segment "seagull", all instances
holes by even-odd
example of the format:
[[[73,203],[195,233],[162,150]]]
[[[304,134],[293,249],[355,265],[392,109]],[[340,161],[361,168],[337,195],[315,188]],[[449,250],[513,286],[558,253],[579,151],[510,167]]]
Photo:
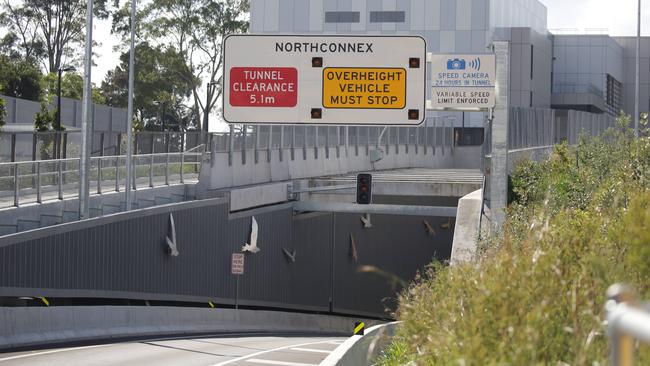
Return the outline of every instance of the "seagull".
[[[258,225],[256,219],[252,215],[251,226],[250,243],[246,243],[242,248],[242,252],[250,252],[255,254],[256,253],[260,251],[260,249],[257,245],[258,233]]]
[[[435,230],[433,228],[428,221],[424,220],[423,221],[423,225],[425,226],[425,230],[429,236],[435,236],[436,234]]]
[[[350,234],[350,255],[356,264],[357,261],[358,263],[358,255],[356,245],[356,243],[352,234]]]
[[[441,224],[440,227],[443,229],[448,230],[451,226],[451,218],[448,218],[448,222],[446,223]]]
[[[367,229],[372,227],[371,219],[370,218],[370,214],[365,214],[365,216],[361,216],[361,222],[363,223],[363,227]]]
[[[282,248],[282,249],[284,253],[291,261],[291,262],[295,263],[296,250],[295,249],[291,252],[289,252],[289,250],[285,248]]]
[[[179,252],[177,247],[176,236],[175,225],[174,221],[173,214],[170,213],[170,225],[171,239],[168,234],[167,238],[166,236],[166,241],[168,248],[168,252],[170,255],[175,257],[179,255]]]

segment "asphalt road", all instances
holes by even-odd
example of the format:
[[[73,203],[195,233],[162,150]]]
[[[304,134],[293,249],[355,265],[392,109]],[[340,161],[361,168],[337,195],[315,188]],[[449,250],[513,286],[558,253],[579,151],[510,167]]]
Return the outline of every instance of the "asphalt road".
[[[274,365],[296,366],[317,365],[347,338],[319,337],[265,337],[201,338],[193,338],[141,341],[89,346],[41,350],[12,353],[0,353],[0,366],[29,365],[45,365],[49,366],[70,365],[167,365],[237,366]]]

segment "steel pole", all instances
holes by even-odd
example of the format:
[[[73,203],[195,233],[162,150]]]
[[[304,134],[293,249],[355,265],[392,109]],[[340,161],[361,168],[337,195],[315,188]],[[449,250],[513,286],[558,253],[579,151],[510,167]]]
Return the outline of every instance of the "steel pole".
[[[84,85],[82,107],[82,141],[80,161],[79,188],[79,219],[86,219],[90,218],[89,207],[89,176],[91,145],[92,140],[91,135],[93,128],[92,114],[91,81],[92,57],[92,37],[93,15],[93,0],[88,0],[87,4],[86,35],[85,45],[84,76]]]
[[[641,18],[641,0],[638,0],[638,8],[637,27],[636,50],[636,67],[635,90],[635,100],[634,123],[634,134],[635,138],[639,138],[639,120],[640,116],[639,105],[640,71],[640,40]]]
[[[132,0],[131,5],[131,26],[130,45],[129,68],[128,104],[127,119],[127,141],[126,164],[125,204],[126,206],[126,211],[131,210],[132,202],[131,197],[132,165],[132,153],[133,155],[132,144],[133,105],[134,83],[134,77],[135,37],[136,5],[136,0]]]
[[[60,157],[60,151],[59,153],[60,145],[59,140],[60,138],[59,131],[61,131],[61,87],[62,69],[60,68],[58,69],[57,92],[57,107],[56,122],[56,126],[55,130],[57,131],[55,140],[54,157],[59,160]]]

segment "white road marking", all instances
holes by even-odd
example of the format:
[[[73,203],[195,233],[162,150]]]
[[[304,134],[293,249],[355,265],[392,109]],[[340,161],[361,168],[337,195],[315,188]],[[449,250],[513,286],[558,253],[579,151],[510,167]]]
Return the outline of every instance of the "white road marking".
[[[332,352],[333,351],[324,350],[320,349],[306,348],[291,348],[291,350],[305,352],[321,353],[328,354]]]
[[[243,356],[219,363],[212,365],[213,366],[222,366],[236,362],[244,360],[264,354],[287,349],[312,345],[319,344],[329,343],[332,341],[321,341],[317,342],[312,342],[300,344],[295,344],[262,351]]]
[[[340,345],[344,343],[344,341],[327,341],[329,342],[325,342],[327,343],[336,345]]]
[[[318,366],[318,364],[311,364],[301,363],[282,361],[269,360],[259,359],[249,359],[245,362],[264,364],[273,365],[294,366]]]
[[[77,350],[84,349],[88,349],[107,346],[105,345],[96,345],[94,346],[77,347],[61,349],[32,353],[14,356],[3,358],[0,359],[0,362],[30,357],[48,354]]]

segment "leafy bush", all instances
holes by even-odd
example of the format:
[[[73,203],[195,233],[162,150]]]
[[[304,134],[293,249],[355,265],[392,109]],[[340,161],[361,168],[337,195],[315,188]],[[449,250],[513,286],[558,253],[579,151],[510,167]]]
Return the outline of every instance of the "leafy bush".
[[[617,282],[625,282],[635,287],[644,299],[650,298],[650,138],[633,141],[628,130],[609,132],[601,138],[583,139],[577,147],[558,145],[548,160],[540,163],[530,162],[520,165],[512,177],[514,201],[509,208],[508,219],[500,236],[487,239],[476,262],[452,267],[433,264],[426,275],[403,292],[397,317],[404,322],[394,342],[380,362],[386,365],[603,365],[608,363],[608,342],[603,324],[605,293],[608,286]],[[638,364],[650,364],[650,347],[641,346]]]

